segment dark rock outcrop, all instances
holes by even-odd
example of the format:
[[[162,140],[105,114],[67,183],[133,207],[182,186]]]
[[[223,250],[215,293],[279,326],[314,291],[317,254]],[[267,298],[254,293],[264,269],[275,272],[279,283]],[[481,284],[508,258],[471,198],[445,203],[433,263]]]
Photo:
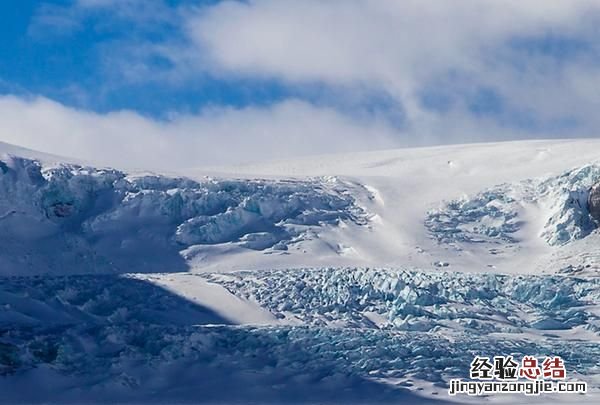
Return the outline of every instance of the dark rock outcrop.
[[[588,209],[591,215],[596,222],[600,223],[600,182],[591,188],[589,193],[588,200]]]

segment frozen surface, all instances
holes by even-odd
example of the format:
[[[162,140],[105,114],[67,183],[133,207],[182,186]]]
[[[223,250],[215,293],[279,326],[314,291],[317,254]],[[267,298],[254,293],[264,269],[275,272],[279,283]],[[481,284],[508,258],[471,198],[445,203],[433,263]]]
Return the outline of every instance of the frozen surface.
[[[337,225],[342,222],[364,225],[368,222],[367,214],[335,178],[317,178],[300,181],[284,180],[222,180],[206,179],[202,181],[153,175],[130,176],[117,170],[92,168],[73,165],[44,166],[35,160],[7,156],[0,161],[0,272],[4,274],[83,272],[167,271],[183,271],[189,267],[179,253],[191,246],[230,245],[251,250],[263,251],[268,250],[285,251],[291,243],[316,237],[318,228]]]
[[[214,312],[140,279],[144,275],[40,277],[13,277],[2,280],[0,291],[1,316],[0,329],[0,390],[9,393],[8,400],[76,402],[97,399],[108,402],[115,400],[266,403],[294,402],[294,396],[321,403],[368,401],[394,402],[403,399],[422,402],[422,395],[445,395],[448,379],[466,376],[474,355],[562,355],[572,375],[590,382],[592,392],[599,392],[592,378],[599,373],[599,359],[597,304],[600,292],[598,281],[564,277],[479,276],[447,273],[434,274],[401,270],[337,268],[326,268],[197,275],[187,275],[187,284],[208,280],[225,285],[233,294],[256,301],[275,316],[290,323],[270,326],[236,326]],[[14,386],[35,378],[37,390],[15,390]],[[411,393],[411,387],[424,384],[428,389]]]
[[[330,325],[360,327],[371,327],[374,323],[369,315],[378,314],[377,327],[404,330],[430,331],[459,330],[482,334],[494,332],[511,333],[522,333],[530,329],[561,329],[582,328],[600,336],[600,319],[595,312],[600,301],[600,278],[587,279],[561,276],[510,276],[490,274],[435,273],[399,270],[339,268],[282,270],[210,275],[209,279],[223,285],[233,293],[256,301],[281,318],[299,318],[303,324],[321,326]]]
[[[492,243],[518,243],[515,233],[520,229],[519,212],[519,201],[513,194],[513,189],[505,185],[482,192],[474,196],[451,201],[446,204],[440,209],[430,211],[424,224],[438,242],[451,244],[459,242],[474,243],[488,242]]]
[[[559,176],[525,181],[493,187],[477,194],[448,202],[438,209],[431,210],[424,223],[434,239],[441,243],[457,245],[464,243],[518,244],[520,240],[518,233],[526,222],[523,214],[532,206],[542,206],[546,208],[544,224],[538,235],[551,246],[562,245],[585,237],[594,231],[598,226],[590,215],[587,205],[589,188],[600,181],[600,165],[587,165],[582,167],[567,171]]]
[[[600,179],[600,141],[575,140],[453,146],[330,156],[166,175],[101,168],[0,144],[0,391],[3,403],[410,403],[448,403],[446,384],[451,377],[468,377],[468,365],[475,355],[559,355],[565,359],[569,377],[589,382],[590,393],[586,396],[525,398],[528,403],[599,403],[600,393],[600,235],[585,206],[589,187]],[[463,403],[523,403],[524,397],[455,398],[451,400]]]
[[[587,202],[590,188],[600,181],[600,165],[587,165],[576,169],[570,170],[559,176],[545,180],[538,186],[541,197],[552,201],[550,205],[552,214],[548,220],[542,233],[542,237],[551,245],[562,245],[585,237],[598,227],[588,211]]]

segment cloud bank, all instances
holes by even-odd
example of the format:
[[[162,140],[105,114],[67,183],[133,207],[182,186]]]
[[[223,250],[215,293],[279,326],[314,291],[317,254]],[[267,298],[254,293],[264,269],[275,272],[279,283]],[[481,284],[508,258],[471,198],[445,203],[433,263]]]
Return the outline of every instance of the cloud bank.
[[[278,84],[295,91],[295,95],[273,100],[257,99],[242,107],[226,104],[204,105],[194,111],[179,112],[176,103],[166,119],[149,117],[130,109],[101,113],[66,106],[41,96],[19,98],[10,95],[0,98],[0,140],[39,149],[128,166],[197,166],[313,154],[416,145],[530,138],[598,136],[600,95],[595,89],[600,78],[600,48],[596,38],[600,12],[599,2],[546,0],[481,2],[476,0],[434,1],[333,0],[329,1],[254,0],[201,3],[179,2],[173,7],[162,1],[76,0],[71,6],[40,8],[30,27],[31,32],[59,31],[73,36],[87,24],[108,32],[117,25],[129,24],[137,32],[124,39],[98,44],[108,78],[117,90],[121,84],[159,83],[167,87],[183,87],[200,77],[220,83],[244,80]]]
[[[277,157],[282,158],[309,154],[319,151],[323,153],[366,149],[379,149],[394,146],[392,130],[385,122],[354,120],[332,109],[318,108],[302,101],[290,100],[265,108],[253,108],[235,109],[218,107],[206,110],[199,114],[175,116],[169,121],[159,121],[128,111],[100,114],[69,108],[43,97],[27,100],[11,96],[0,97],[0,137],[3,141],[54,154],[68,156],[103,164],[128,168],[177,169],[217,165],[225,163],[241,163]]]

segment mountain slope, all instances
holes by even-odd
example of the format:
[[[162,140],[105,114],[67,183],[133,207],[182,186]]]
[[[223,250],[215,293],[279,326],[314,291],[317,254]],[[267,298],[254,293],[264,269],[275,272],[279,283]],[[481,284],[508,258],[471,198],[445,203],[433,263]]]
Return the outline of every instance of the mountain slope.
[[[435,263],[448,262],[455,270],[466,271],[530,272],[533,267],[538,271],[559,271],[556,267],[545,269],[558,250],[546,242],[558,233],[558,228],[578,218],[558,219],[562,215],[568,215],[569,208],[564,205],[575,191],[586,193],[590,184],[597,180],[597,165],[600,160],[600,141],[587,139],[558,141],[523,141],[485,144],[457,145],[326,156],[224,168],[212,168],[218,173],[249,178],[277,174],[284,177],[292,177],[332,175],[362,186],[368,193],[365,205],[377,218],[370,235],[355,235],[355,239],[346,243],[366,259],[364,265],[392,266],[403,265],[425,268],[435,268]],[[465,209],[473,202],[494,194],[498,196],[508,195],[514,200],[507,213],[519,225],[513,234],[520,242],[506,251],[492,245],[468,244],[459,251],[439,242],[439,234],[432,230],[436,222],[435,213],[443,214],[450,207],[463,204]],[[490,216],[483,215],[473,221],[491,221]],[[538,190],[529,190],[527,182],[534,182]],[[564,184],[561,179],[570,176],[573,180]],[[553,230],[547,226],[550,221],[556,224]],[[458,209],[457,214],[473,215]],[[564,250],[574,247],[568,243]],[[577,181],[579,174],[586,177]],[[511,227],[508,216],[506,226]],[[570,265],[563,260],[563,267]]]
[[[588,188],[600,180],[600,141],[583,140],[469,145],[320,157],[242,167],[197,169],[181,174],[128,173],[117,169],[101,168],[0,144],[0,391],[7,403],[374,403],[447,403],[448,380],[466,376],[474,355],[562,356],[571,377],[588,383],[589,395],[527,397],[527,402],[597,402],[600,394],[599,349],[600,336],[599,233],[585,206]],[[522,402],[523,397],[511,395],[504,397],[452,397],[452,402]]]
[[[532,268],[542,270],[559,251],[570,250],[583,235],[595,238],[594,225],[583,206],[578,214],[569,204],[578,192],[577,201],[584,201],[589,186],[599,179],[597,141],[518,142],[400,150],[337,157],[331,156],[231,169],[193,171],[191,179],[145,173],[128,174],[115,169],[97,169],[75,164],[58,164],[44,155],[40,162],[12,157],[2,159],[5,174],[0,178],[0,225],[4,234],[4,274],[11,271],[48,272],[52,266],[68,272],[78,260],[87,260],[89,271],[193,271],[335,265],[402,266],[431,269],[442,264],[461,271],[530,272]],[[573,253],[573,263],[563,260],[560,268],[552,266],[548,271],[579,265]],[[74,257],[53,257],[54,265],[43,248]],[[214,173],[210,178],[201,173]]]

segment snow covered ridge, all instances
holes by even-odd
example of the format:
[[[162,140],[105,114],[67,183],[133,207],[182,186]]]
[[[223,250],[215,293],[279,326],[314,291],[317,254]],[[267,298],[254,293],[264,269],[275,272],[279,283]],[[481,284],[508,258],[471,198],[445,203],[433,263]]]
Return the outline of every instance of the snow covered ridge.
[[[592,186],[600,181],[600,165],[587,165],[567,172],[560,176],[548,179],[540,183],[538,187],[541,198],[545,199],[549,205],[552,213],[544,227],[542,236],[550,245],[561,245],[585,237],[598,227],[588,212],[587,203],[589,191]]]
[[[296,181],[252,180],[208,180],[199,182],[183,178],[171,178],[153,175],[131,176],[117,170],[93,168],[67,164],[45,167],[37,161],[6,156],[0,162],[0,240],[4,240],[0,249],[0,267],[17,271],[47,272],[55,268],[81,268],[82,262],[97,271],[115,271],[126,268],[130,271],[184,270],[178,252],[192,245],[210,245],[228,243],[255,250],[286,250],[290,243],[310,236],[320,227],[326,225],[334,226],[344,221],[362,225],[368,223],[367,214],[336,178],[327,177]]]
[[[600,180],[600,165],[587,165],[566,172],[561,175],[539,180],[528,180],[512,184],[504,184],[485,190],[478,194],[451,201],[439,208],[428,212],[425,225],[432,237],[440,243],[459,245],[465,243],[514,244],[519,242],[519,232],[525,223],[527,216],[527,210],[535,206],[542,208],[546,218],[543,227],[538,233],[550,246],[563,245],[586,236],[596,229],[597,225],[588,212],[587,203],[589,189]]]
[[[453,272],[432,273],[415,271],[361,268],[324,268],[312,269],[260,271],[209,275],[209,280],[221,284],[234,294],[257,302],[281,319],[298,320],[302,323],[316,326],[379,327],[413,331],[469,330],[470,333],[485,334],[492,332],[521,333],[528,329],[540,330],[582,328],[600,336],[600,316],[594,306],[600,299],[600,278],[585,279],[559,276],[509,276],[493,274],[465,274]]]

